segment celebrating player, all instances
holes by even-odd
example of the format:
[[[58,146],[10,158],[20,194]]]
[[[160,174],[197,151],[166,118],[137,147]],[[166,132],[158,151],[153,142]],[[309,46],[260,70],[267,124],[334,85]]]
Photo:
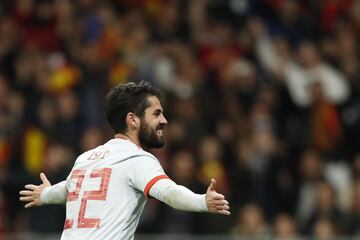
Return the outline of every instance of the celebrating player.
[[[135,230],[148,196],[152,197],[164,202],[173,208],[185,211],[208,212],[229,215],[229,204],[225,199],[223,195],[216,192],[215,187],[216,182],[213,178],[205,194],[196,194],[184,186],[178,185],[167,176],[156,157],[142,149],[159,148],[164,145],[163,130],[167,122],[159,99],[161,94],[158,89],[145,82],[135,83],[132,82],[116,86],[107,94],[105,101],[105,107],[107,120],[115,133],[115,137],[106,143],[82,154],[78,157],[66,181],[61,182],[52,186],[43,173],[39,174],[43,184],[37,186],[30,184],[25,186],[26,190],[20,192],[20,200],[26,202],[25,208],[47,204],[66,203],[66,218],[61,240],[75,239],[77,240],[86,239],[118,240],[133,239]]]

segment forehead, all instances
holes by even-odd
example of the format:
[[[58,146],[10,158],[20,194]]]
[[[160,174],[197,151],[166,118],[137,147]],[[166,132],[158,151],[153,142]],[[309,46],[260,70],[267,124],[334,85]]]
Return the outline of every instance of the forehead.
[[[148,95],[147,100],[149,104],[149,105],[146,110],[163,110],[159,99],[155,96],[149,96]]]

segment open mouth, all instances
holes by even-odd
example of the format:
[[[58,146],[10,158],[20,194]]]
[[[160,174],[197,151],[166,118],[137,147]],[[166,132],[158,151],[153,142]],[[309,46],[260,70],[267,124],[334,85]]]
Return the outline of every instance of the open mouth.
[[[156,132],[157,134],[162,136],[163,134],[163,132],[164,126],[161,125],[156,128]]]

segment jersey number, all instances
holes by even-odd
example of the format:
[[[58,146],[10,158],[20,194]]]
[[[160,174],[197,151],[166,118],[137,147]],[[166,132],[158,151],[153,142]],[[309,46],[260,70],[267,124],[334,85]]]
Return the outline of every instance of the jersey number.
[[[85,213],[88,200],[98,200],[102,201],[106,200],[107,192],[112,170],[111,168],[103,168],[101,169],[97,169],[93,170],[90,174],[90,178],[101,178],[100,187],[98,190],[84,191],[81,201],[80,209],[78,215],[77,228],[95,228],[99,227],[100,221],[102,219],[96,218],[85,218]],[[74,191],[68,193],[67,201],[74,201],[78,200],[80,191],[84,178],[86,170],[74,170],[71,175],[71,179],[76,179],[76,186]],[[65,219],[64,229],[68,229],[73,227],[73,219]]]

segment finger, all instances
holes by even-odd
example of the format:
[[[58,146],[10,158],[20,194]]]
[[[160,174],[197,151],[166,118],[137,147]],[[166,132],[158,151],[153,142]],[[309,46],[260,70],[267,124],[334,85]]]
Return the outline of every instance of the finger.
[[[228,210],[231,208],[229,206],[225,205],[220,205],[216,206],[216,209],[219,210]]]
[[[213,198],[213,199],[218,200],[224,200],[225,199],[224,195],[220,194],[216,194]]]
[[[220,214],[225,215],[230,215],[230,211],[225,210],[221,210],[217,212]]]
[[[41,172],[40,175],[40,177],[42,181],[45,185],[51,185],[50,181],[48,180],[45,174]]]
[[[229,202],[225,200],[217,200],[215,203],[218,205],[229,205]]]
[[[23,190],[19,192],[20,195],[25,196],[29,196],[33,194],[34,192],[33,191]]]
[[[26,187],[24,188],[31,190],[35,190],[38,186],[32,184],[28,184],[24,186]]]
[[[23,207],[28,208],[35,206],[36,206],[35,202],[32,202],[28,203]]]
[[[20,197],[20,201],[24,201],[28,202],[33,201],[34,198],[31,196],[28,196],[24,197]]]
[[[215,191],[216,183],[216,181],[213,177],[211,180],[210,186],[209,184],[208,190],[213,191]]]

